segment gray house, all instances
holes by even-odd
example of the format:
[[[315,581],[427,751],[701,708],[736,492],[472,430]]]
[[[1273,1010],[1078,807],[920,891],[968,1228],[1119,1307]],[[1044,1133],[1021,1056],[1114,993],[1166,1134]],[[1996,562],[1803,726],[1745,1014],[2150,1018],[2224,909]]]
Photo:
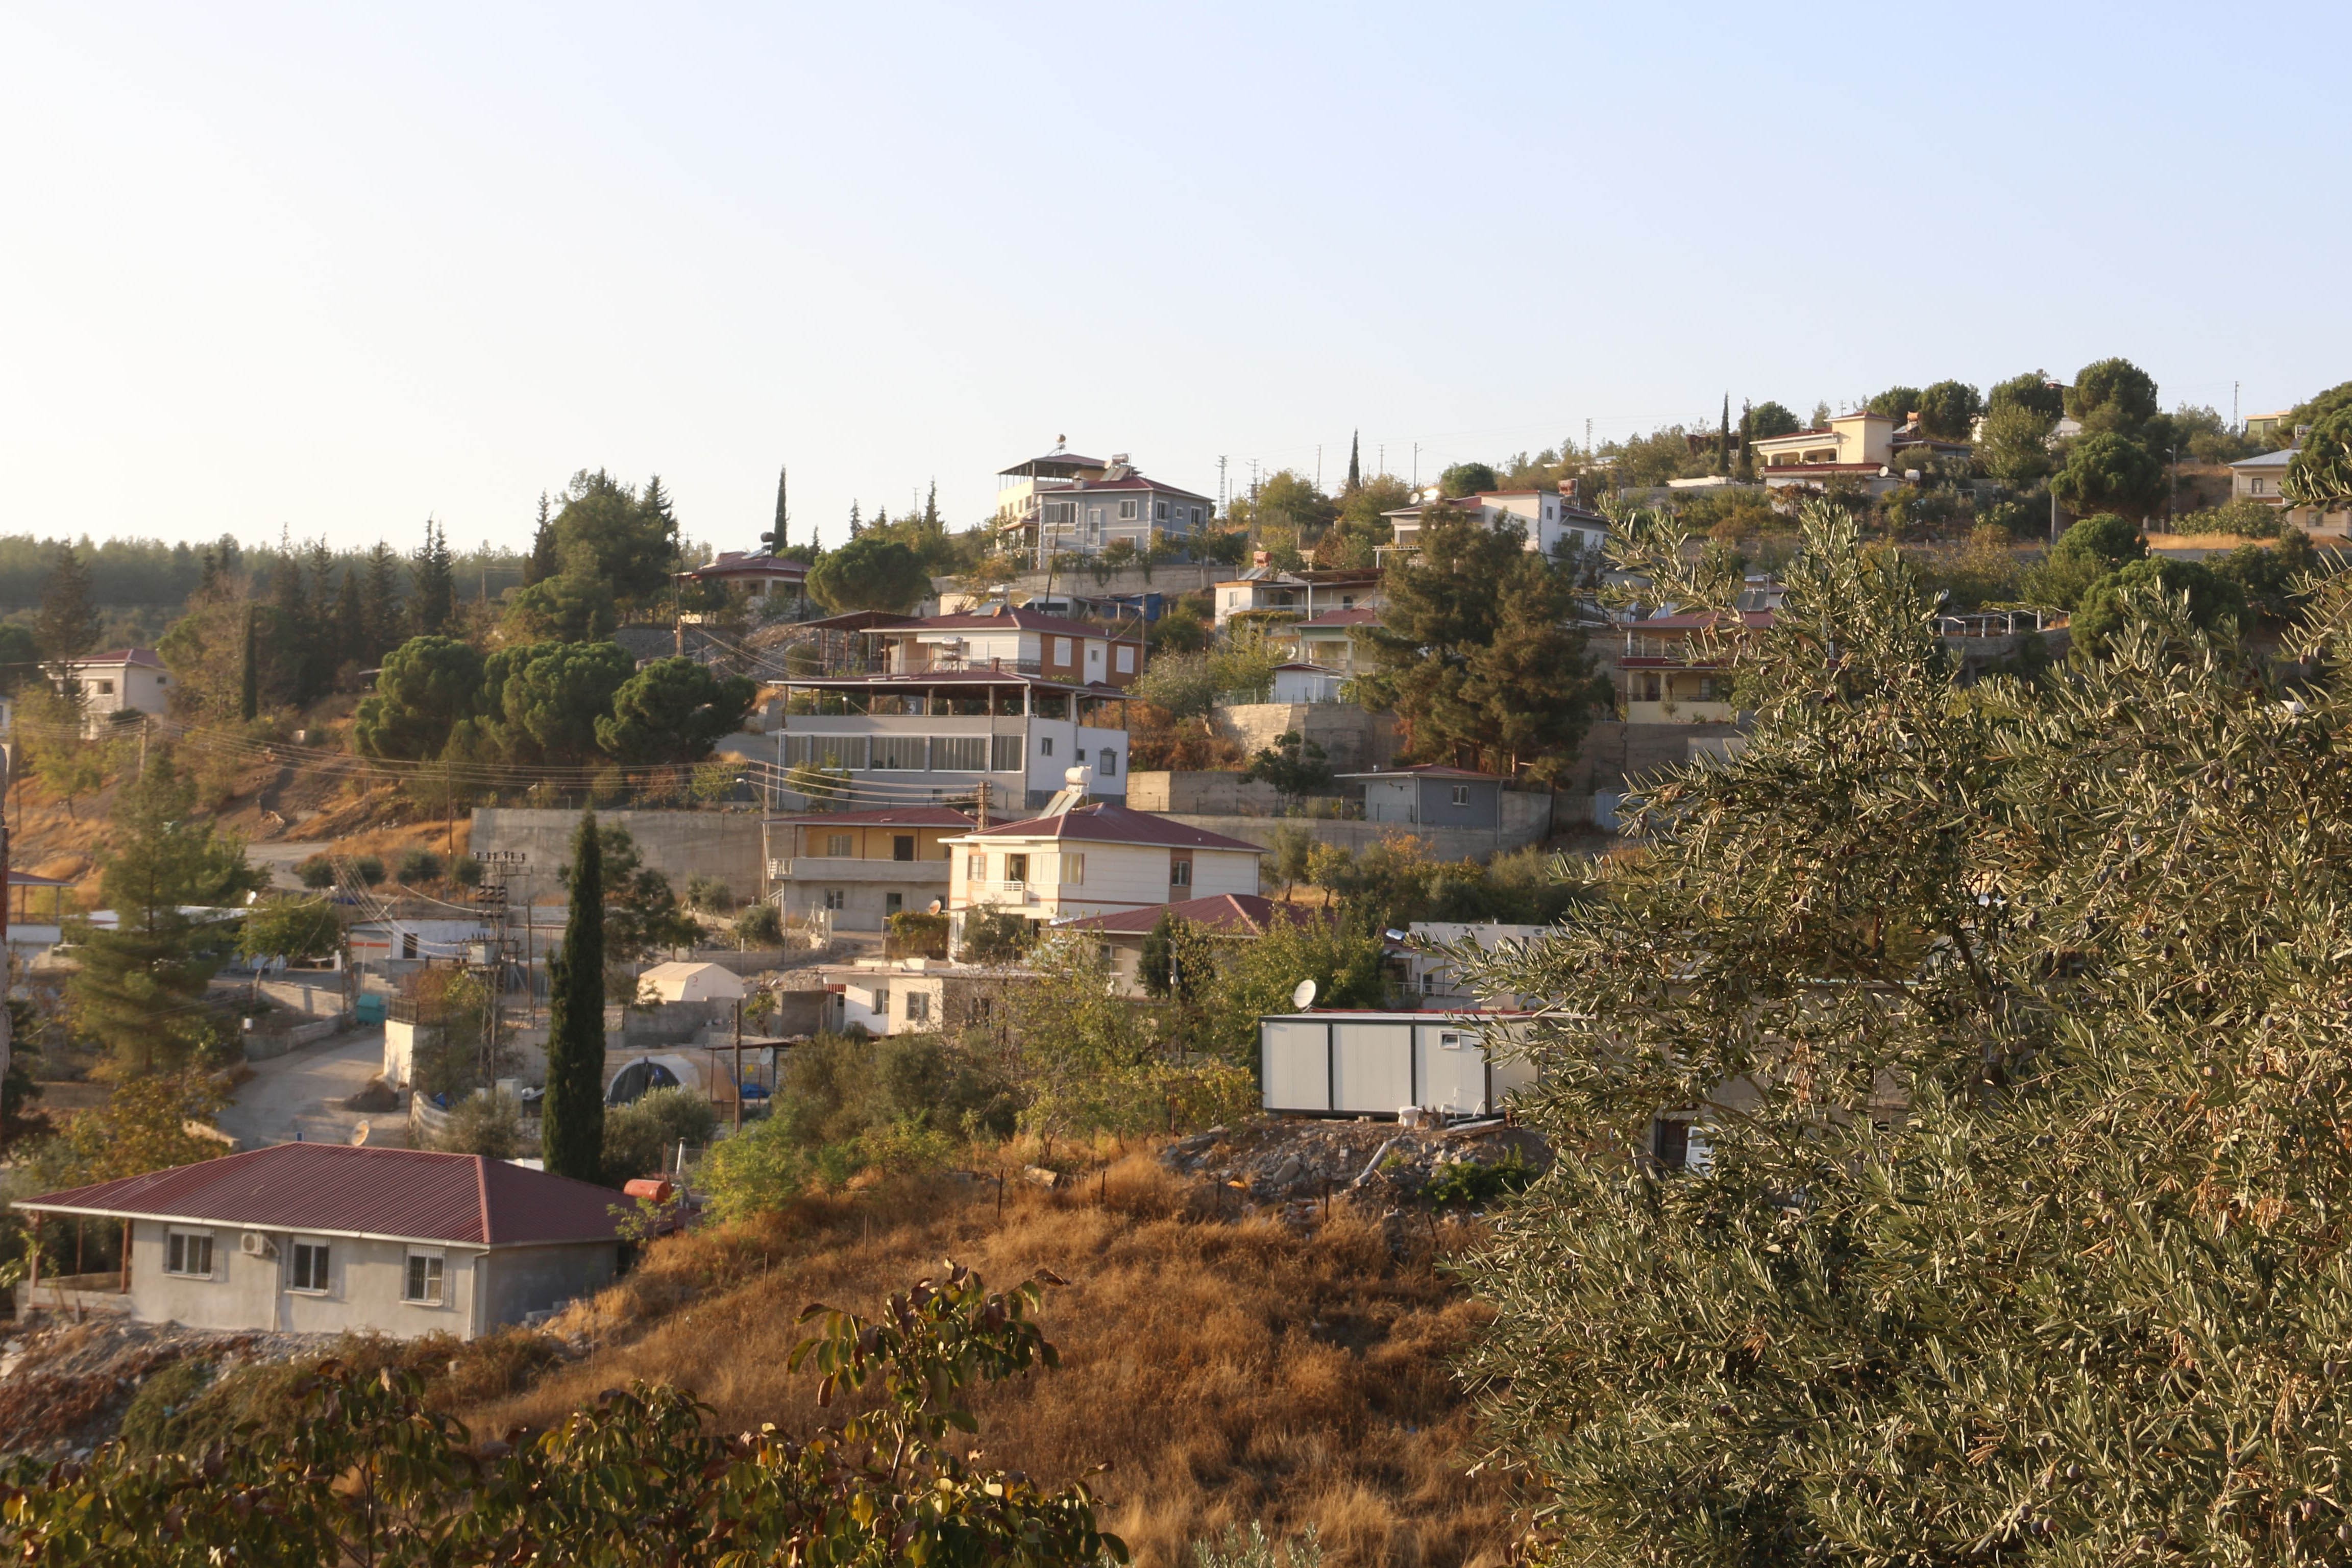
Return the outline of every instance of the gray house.
[[[273,1146],[16,1202],[37,1231],[61,1223],[119,1225],[128,1243],[121,1276],[45,1283],[36,1275],[18,1289],[21,1302],[127,1311],[140,1320],[215,1329],[326,1332],[362,1331],[410,1338],[438,1331],[469,1339],[602,1288],[619,1268],[615,1192],[483,1156],[297,1142]]]
[[[1338,776],[1363,785],[1366,820],[1427,826],[1493,829],[1500,826],[1500,776],[1444,765],[1426,764]]]

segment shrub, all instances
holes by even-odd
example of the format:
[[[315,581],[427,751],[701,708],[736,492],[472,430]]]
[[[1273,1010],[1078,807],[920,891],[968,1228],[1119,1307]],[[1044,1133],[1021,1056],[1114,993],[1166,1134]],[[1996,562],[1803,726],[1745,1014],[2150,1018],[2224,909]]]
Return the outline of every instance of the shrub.
[[[740,948],[781,946],[782,939],[782,919],[775,905],[763,902],[745,908],[737,917],[732,925],[732,933]]]
[[[511,1100],[492,1090],[469,1095],[452,1108],[448,1122],[435,1142],[441,1152],[476,1154],[502,1161],[519,1156],[524,1142],[519,1106]]]
[[[728,884],[718,879],[699,874],[689,876],[686,887],[685,900],[689,908],[710,913],[719,913],[732,906],[734,900]]]
[[[1426,1194],[1433,1206],[1486,1207],[1502,1197],[1525,1191],[1540,1173],[1512,1147],[1499,1162],[1484,1163],[1465,1159],[1442,1168],[1429,1184]]]
[[[373,855],[362,855],[351,861],[352,873],[365,886],[371,888],[380,885],[385,879],[385,868],[382,859]]]
[[[450,868],[450,879],[462,888],[472,889],[479,886],[483,879],[482,863],[470,858],[457,859]]]
[[[442,876],[443,863],[439,857],[424,848],[411,848],[402,853],[397,863],[397,880],[404,884],[428,883],[437,880]]]
[[[718,1127],[718,1112],[707,1100],[679,1087],[654,1089],[631,1104],[608,1110],[604,1119],[603,1163],[607,1183],[617,1185],[632,1178],[662,1173],[680,1142],[698,1147],[710,1144]]]
[[[1278,1558],[1276,1541],[1268,1537],[1262,1523],[1253,1520],[1245,1535],[1239,1526],[1228,1526],[1222,1538],[1215,1542],[1202,1541],[1192,1543],[1193,1568],[1321,1568],[1323,1554],[1316,1526],[1309,1524],[1297,1536],[1282,1542]]]
[[[296,869],[298,877],[305,888],[313,890],[324,890],[335,885],[335,872],[331,858],[324,855],[313,855],[299,863]]]
[[[1018,962],[1035,935],[1033,923],[1003,911],[967,912],[962,941],[956,956],[960,962],[982,964],[999,964]]]

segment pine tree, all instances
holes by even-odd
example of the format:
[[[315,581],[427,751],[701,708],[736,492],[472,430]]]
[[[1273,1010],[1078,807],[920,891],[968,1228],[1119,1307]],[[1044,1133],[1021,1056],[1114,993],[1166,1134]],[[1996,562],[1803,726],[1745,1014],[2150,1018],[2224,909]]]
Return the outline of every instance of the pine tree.
[[[366,649],[360,657],[363,664],[379,665],[387,653],[404,640],[406,618],[404,612],[400,558],[395,551],[381,540],[369,553],[366,589]]]
[[[593,1183],[603,1179],[604,951],[602,844],[593,810],[584,813],[573,837],[572,864],[564,869],[571,902],[562,950],[551,962],[549,1059],[542,1128],[542,1147],[547,1172]]]
[[[530,549],[523,563],[523,585],[527,587],[557,575],[560,566],[557,556],[555,536],[548,493],[542,489],[539,501],[537,519]]]
[[[334,662],[339,672],[345,664],[359,665],[368,662],[367,623],[364,597],[357,565],[346,566],[336,599],[334,624]]]
[[[71,544],[60,544],[43,592],[34,633],[41,656],[47,661],[53,678],[62,682],[67,666],[95,649],[102,633],[102,619],[97,605],[89,572]]]
[[[1350,450],[1346,484],[1346,493],[1352,494],[1360,489],[1362,484],[1360,452],[1360,432],[1351,432]]]
[[[313,616],[303,565],[288,535],[282,534],[278,556],[273,567],[271,606],[275,618],[268,649],[273,695],[299,709],[315,698],[309,654],[314,637]]]
[[[659,476],[656,474],[651,477],[639,500],[639,506],[645,517],[653,524],[667,545],[668,552],[674,556],[678,549],[679,528],[671,498],[663,487]]]
[[[922,528],[927,535],[935,535],[945,531],[938,507],[936,479],[932,479],[929,485],[921,516]]]
[[[853,500],[848,524],[849,537],[853,539],[859,537],[863,531],[858,502]]]
[[[1738,428],[1738,454],[1734,470],[1735,478],[1743,482],[1752,482],[1754,478],[1752,435],[1754,425],[1753,405],[1744,398],[1742,415]]]
[[[239,715],[248,724],[257,718],[260,707],[260,664],[258,629],[258,606],[248,604],[246,610],[240,672]]]
[[[446,531],[429,520],[425,527],[425,542],[413,560],[414,592],[412,627],[415,635],[432,636],[445,634],[454,615],[456,589],[453,561],[446,544]]]
[[[780,466],[773,521],[773,531],[763,542],[769,553],[781,556],[787,552],[790,515],[788,502],[788,468]]]

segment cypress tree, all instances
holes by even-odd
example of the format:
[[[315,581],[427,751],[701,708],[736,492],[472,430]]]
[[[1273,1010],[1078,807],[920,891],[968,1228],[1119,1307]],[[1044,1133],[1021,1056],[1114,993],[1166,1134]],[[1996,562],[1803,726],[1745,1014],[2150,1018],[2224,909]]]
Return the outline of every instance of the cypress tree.
[[[789,518],[788,497],[788,468],[780,467],[773,524],[773,532],[766,542],[771,554],[781,555],[785,553],[788,544]]]
[[[446,533],[428,520],[425,543],[414,559],[413,625],[415,635],[441,635],[450,624],[455,606],[454,564],[446,542]]]
[[[1730,472],[1730,425],[1728,410],[1728,396],[1727,392],[1724,395],[1718,441],[1717,470],[1718,474],[1727,475]]]
[[[562,950],[551,962],[549,1060],[542,1136],[546,1171],[590,1182],[602,1179],[604,1026],[604,887],[601,842],[593,810],[584,813],[574,836],[572,862],[566,871],[571,904]]]
[[[558,568],[554,534],[548,493],[541,490],[532,543],[522,563],[523,585],[527,587],[556,575]]]
[[[240,718],[249,723],[257,718],[259,704],[259,667],[257,626],[258,609],[248,603],[246,613],[240,677]]]
[[[389,545],[380,541],[370,553],[366,588],[366,648],[359,657],[364,664],[376,664],[403,639],[404,623],[399,556]]]
[[[1351,432],[1350,452],[1346,482],[1346,491],[1351,495],[1361,488],[1361,479],[1360,455],[1360,432]]]

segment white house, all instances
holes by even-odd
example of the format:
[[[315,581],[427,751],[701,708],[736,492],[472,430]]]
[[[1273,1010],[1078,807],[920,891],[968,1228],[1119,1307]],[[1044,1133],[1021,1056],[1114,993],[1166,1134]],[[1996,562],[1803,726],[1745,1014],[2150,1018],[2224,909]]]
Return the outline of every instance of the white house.
[[[1081,786],[1063,790],[1044,816],[963,835],[947,841],[954,855],[949,904],[952,942],[960,945],[963,921],[971,911],[989,910],[1045,923],[1174,903],[1226,893],[1259,893],[1259,858],[1266,852],[1255,845],[1111,803],[1084,804]]]
[[[1549,556],[1569,550],[1590,552],[1600,550],[1608,539],[1608,520],[1554,490],[1535,489],[1486,492],[1448,500],[1433,486],[1417,495],[1414,504],[1383,513],[1392,527],[1392,543],[1380,552],[1418,550],[1423,521],[1433,510],[1473,515],[1482,528],[1495,529],[1507,521],[1517,523],[1526,532],[1526,549]]]
[[[96,721],[126,710],[162,716],[166,712],[173,679],[157,653],[152,648],[131,647],[74,660],[68,668],[68,677],[79,683],[83,713]]]
[[[797,605],[804,598],[808,565],[799,561],[765,552],[720,552],[709,563],[687,574],[700,582],[729,587],[741,587],[754,605],[776,609]]]
[[[1329,668],[1309,662],[1292,662],[1276,668],[1272,682],[1272,700],[1278,704],[1312,704],[1341,701],[1340,688],[1348,677],[1344,670]]]
[[[997,526],[1005,542],[1033,556],[1041,569],[1056,553],[1098,554],[1122,540],[1141,552],[1158,539],[1185,539],[1209,527],[1215,505],[1210,498],[1142,476],[1123,454],[1114,454],[1107,462],[1073,454],[1058,446],[1053,452],[1001,469]]]
[[[1379,568],[1335,568],[1285,572],[1268,564],[1268,552],[1259,551],[1250,570],[1213,584],[1213,623],[1222,629],[1236,616],[1265,616],[1286,620],[1293,616],[1311,619],[1326,612],[1378,607],[1385,602],[1381,592],[1382,574]]]
[[[142,1321],[209,1329],[305,1332],[368,1331],[406,1338],[442,1331],[467,1340],[592,1293],[614,1278],[620,1258],[612,1190],[475,1155],[295,1142],[17,1201],[37,1228],[77,1224],[119,1226],[130,1244],[121,1275],[58,1282],[57,1298],[79,1308],[123,1310]],[[18,1290],[37,1309],[49,1299],[37,1275]]]
[[[2291,448],[2262,453],[2231,464],[2232,499],[2252,500],[2284,509],[2284,519],[2307,531],[2336,533],[2352,532],[2352,511],[2320,513],[2315,508],[2287,508],[2281,489],[2294,451]]]
[[[922,958],[871,959],[821,971],[828,996],[825,1021],[834,1032],[845,1032],[854,1026],[876,1035],[956,1032],[989,1027],[1003,1017],[1001,1004],[1007,989],[1034,982],[1034,972],[1015,967],[959,963]]]
[[[974,819],[952,807],[931,805],[845,812],[820,812],[764,821],[762,828],[769,893],[783,914],[806,921],[824,912],[837,930],[882,931],[891,914],[926,911],[934,902],[944,908],[950,882],[949,851],[941,840],[971,828]]]
[[[979,671],[1024,673],[1083,683],[1126,688],[1141,675],[1145,654],[1141,620],[1131,623],[1133,630],[1087,623],[1032,609],[999,605],[984,610],[933,616],[906,624],[869,628],[864,635],[876,650],[875,667],[890,674]]]

